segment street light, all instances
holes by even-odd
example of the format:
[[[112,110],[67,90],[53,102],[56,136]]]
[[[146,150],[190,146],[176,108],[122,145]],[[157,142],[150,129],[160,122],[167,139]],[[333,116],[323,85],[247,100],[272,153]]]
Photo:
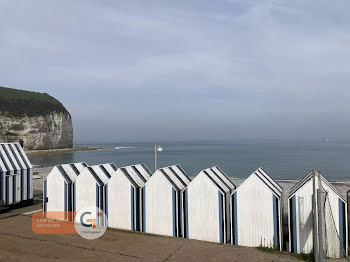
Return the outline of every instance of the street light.
[[[155,145],[155,173],[157,169],[157,152],[162,152],[163,151],[163,147],[162,149],[161,145]]]

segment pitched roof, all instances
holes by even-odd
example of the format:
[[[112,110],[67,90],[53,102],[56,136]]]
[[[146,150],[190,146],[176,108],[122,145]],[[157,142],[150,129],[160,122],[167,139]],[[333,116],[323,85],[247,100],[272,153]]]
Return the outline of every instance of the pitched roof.
[[[296,184],[292,187],[288,198],[289,198],[297,192],[298,190],[315,176],[319,176],[320,180],[333,190],[345,203],[346,201],[339,190],[334,186],[326,179],[316,170],[314,169],[309,173],[302,179]]]
[[[21,156],[26,166],[31,169],[32,167],[32,165],[24,151],[20,144],[17,142],[15,143],[13,143],[17,149],[17,150]]]
[[[175,189],[179,191],[180,190],[184,190],[188,185],[191,181],[189,177],[183,170],[179,165],[171,165],[173,166],[164,167],[157,170],[156,172],[158,172],[165,176]]]
[[[138,165],[133,165],[127,166],[120,168],[120,169],[129,180],[135,187],[143,187],[146,182],[152,175],[146,165],[142,164],[136,164]]]
[[[12,171],[16,169],[12,166],[11,162],[8,157],[3,147],[1,145],[0,147],[0,159],[1,159],[3,164],[4,164],[7,171]]]
[[[227,175],[223,172],[216,166],[213,167],[209,168],[208,168],[201,171],[198,175],[205,175],[210,178],[210,179],[223,193],[227,193],[235,189],[235,185],[232,182],[230,183],[227,181],[230,180]]]
[[[90,172],[94,177],[101,187],[102,186],[107,184],[109,179],[114,173],[115,172],[111,165],[112,164],[99,164],[101,165],[97,165],[89,166],[88,169]]]
[[[87,164],[84,162],[80,162],[78,163],[74,163],[58,165],[57,165],[53,168],[58,170],[58,171],[63,177],[67,183],[74,183],[83,170],[87,167]]]
[[[249,176],[255,176],[259,178],[273,193],[279,197],[283,196],[282,195],[283,188],[274,180],[260,167]],[[238,187],[240,188],[247,180],[247,179]]]

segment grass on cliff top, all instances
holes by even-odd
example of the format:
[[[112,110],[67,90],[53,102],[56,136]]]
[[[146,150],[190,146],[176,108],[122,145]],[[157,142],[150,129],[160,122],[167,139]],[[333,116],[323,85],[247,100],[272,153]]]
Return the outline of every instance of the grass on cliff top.
[[[57,100],[49,95],[45,93],[41,93],[21,90],[2,87],[0,85],[0,112],[6,116],[19,117],[27,115],[28,116],[32,116],[45,115],[49,113],[56,112],[61,112],[68,113],[64,106]]]

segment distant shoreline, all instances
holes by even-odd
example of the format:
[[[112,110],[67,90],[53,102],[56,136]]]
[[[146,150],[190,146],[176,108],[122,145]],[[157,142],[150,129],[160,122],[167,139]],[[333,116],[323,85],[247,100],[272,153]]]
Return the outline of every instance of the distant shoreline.
[[[103,148],[97,147],[74,147],[72,148],[57,149],[39,150],[30,150],[26,151],[27,156],[30,157],[47,156],[53,154],[62,153],[75,152],[86,151],[99,150]]]

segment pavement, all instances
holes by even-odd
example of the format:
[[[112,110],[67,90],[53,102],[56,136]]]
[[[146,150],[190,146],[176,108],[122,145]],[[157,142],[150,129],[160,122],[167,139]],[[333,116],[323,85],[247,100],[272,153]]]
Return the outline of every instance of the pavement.
[[[86,240],[77,235],[38,235],[33,233],[31,227],[32,219],[31,215],[15,214],[13,212],[12,216],[8,216],[0,218],[0,261],[72,261],[182,261],[298,261],[295,257],[287,253],[281,252],[273,253],[260,251],[256,248],[240,247],[179,238],[150,235],[142,233],[118,230],[108,229],[104,235],[96,240]]]

